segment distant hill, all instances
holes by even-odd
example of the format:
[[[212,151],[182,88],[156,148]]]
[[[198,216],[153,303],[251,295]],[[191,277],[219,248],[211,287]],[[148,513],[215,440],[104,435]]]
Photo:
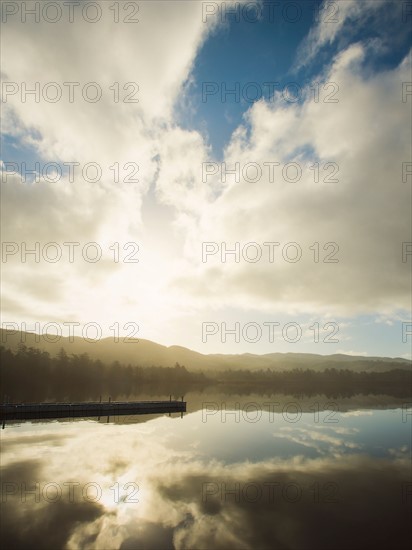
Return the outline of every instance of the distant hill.
[[[281,371],[297,368],[321,371],[328,368],[343,369],[348,369],[356,371],[382,372],[394,369],[412,370],[412,361],[400,358],[354,356],[341,354],[325,355],[297,353],[274,353],[259,355],[247,353],[243,354],[202,354],[181,346],[172,346],[168,347],[145,339],[133,340],[129,342],[114,342],[112,338],[106,338],[93,342],[88,342],[80,337],[69,338],[63,336],[56,342],[49,342],[46,335],[38,335],[28,332],[17,332],[0,329],[0,344],[6,348],[16,351],[20,343],[49,352],[53,356],[57,354],[62,347],[69,354],[74,354],[78,355],[86,353],[93,359],[99,359],[105,363],[111,363],[115,361],[125,364],[144,366],[160,366],[171,367],[178,363],[185,366],[188,370],[208,372],[229,369],[247,369],[251,370],[270,369]],[[50,335],[50,340],[54,337]]]

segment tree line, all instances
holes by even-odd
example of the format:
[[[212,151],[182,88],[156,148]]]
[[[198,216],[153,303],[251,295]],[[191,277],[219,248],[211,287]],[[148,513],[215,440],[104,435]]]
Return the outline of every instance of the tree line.
[[[101,395],[103,400],[129,397],[141,394],[152,395],[171,395],[176,399],[191,391],[202,391],[209,387],[228,394],[250,394],[255,393],[266,395],[281,393],[296,395],[307,395],[322,394],[333,398],[348,397],[358,394],[381,394],[399,397],[412,397],[412,372],[400,369],[396,369],[385,372],[355,372],[348,369],[328,369],[320,371],[298,369],[279,371],[269,369],[257,371],[228,369],[223,371],[206,373],[190,371],[177,363],[172,367],[155,366],[147,367],[120,364],[117,360],[107,365],[98,359],[91,359],[87,354],[68,355],[63,348],[53,357],[47,352],[20,344],[17,352],[1,347],[0,381],[2,401],[21,402],[98,400]]]
[[[204,383],[205,377],[202,373],[193,373],[177,363],[173,368],[156,366],[146,367],[123,365],[116,361],[106,365],[98,359],[92,359],[85,353],[68,355],[63,348],[54,358],[47,352],[20,344],[16,353],[1,346],[1,359],[0,376],[2,400],[6,394],[15,402],[36,402],[45,400],[68,401],[98,400],[100,395],[106,400],[110,395],[114,399],[118,396],[128,396],[145,392],[181,396],[183,391],[189,391]]]
[[[402,369],[394,369],[382,372],[358,372],[344,368],[340,369],[328,368],[322,371],[295,368],[287,371],[274,371],[270,369],[257,371],[241,370],[227,370],[219,374],[219,381],[225,388],[225,392],[242,394],[261,393],[270,394],[274,388],[279,393],[308,396],[316,394],[323,394],[330,398],[349,397],[357,394],[388,395],[396,397],[412,397],[412,372]]]

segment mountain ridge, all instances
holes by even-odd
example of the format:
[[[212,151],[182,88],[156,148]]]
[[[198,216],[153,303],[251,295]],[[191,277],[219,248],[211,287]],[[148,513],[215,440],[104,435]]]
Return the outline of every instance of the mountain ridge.
[[[132,339],[116,342],[110,337],[90,342],[80,337],[61,337],[55,342],[48,341],[57,335],[40,335],[35,333],[0,329],[0,340],[1,345],[14,351],[18,349],[19,344],[40,349],[49,353],[54,356],[63,348],[69,354],[74,354],[78,355],[86,353],[92,358],[111,363],[117,361],[124,364],[143,366],[161,365],[167,367],[171,367],[178,363],[184,365],[188,370],[199,371],[237,369],[259,370],[268,368],[279,371],[297,368],[317,370],[324,370],[328,368],[346,368],[357,371],[385,371],[397,368],[412,370],[412,362],[406,359],[374,356],[357,356],[342,354],[323,355],[310,353],[276,352],[261,354],[246,353],[240,354],[203,354],[185,347],[176,345],[168,346],[144,339]]]

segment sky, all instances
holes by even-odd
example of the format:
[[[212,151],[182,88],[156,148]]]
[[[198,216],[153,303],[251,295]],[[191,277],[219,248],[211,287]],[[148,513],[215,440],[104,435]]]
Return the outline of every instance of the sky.
[[[334,2],[226,2],[172,1],[102,2],[2,2],[1,74],[2,328],[87,338],[135,336],[163,344],[185,346],[203,353],[270,353],[274,352],[337,353],[410,358],[412,345],[411,87],[411,2],[341,0]]]

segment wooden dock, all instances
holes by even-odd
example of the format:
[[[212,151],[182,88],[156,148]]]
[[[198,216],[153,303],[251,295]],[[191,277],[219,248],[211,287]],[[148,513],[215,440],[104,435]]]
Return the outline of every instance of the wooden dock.
[[[29,419],[52,418],[91,417],[126,415],[157,414],[177,412],[181,413],[186,412],[186,402],[182,401],[171,401],[115,402],[84,402],[62,403],[35,403],[31,404],[17,403],[18,404],[9,403],[0,405],[0,419],[4,421],[8,419],[19,420]]]

